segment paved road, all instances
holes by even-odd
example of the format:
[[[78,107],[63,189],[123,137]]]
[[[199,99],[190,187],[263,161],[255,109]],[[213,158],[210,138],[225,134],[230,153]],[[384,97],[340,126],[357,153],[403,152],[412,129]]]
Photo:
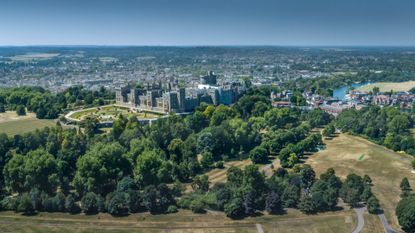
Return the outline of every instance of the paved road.
[[[392,229],[392,228],[389,224],[384,214],[380,214],[378,215],[383,225],[385,232],[386,233],[397,233],[396,231]]]
[[[364,207],[360,207],[362,208],[354,208],[354,210],[356,213],[358,217],[358,220],[357,225],[355,229],[352,233],[360,233],[364,226],[364,219],[363,214],[366,208]]]
[[[264,231],[261,224],[256,224],[256,228],[258,233],[264,233]]]

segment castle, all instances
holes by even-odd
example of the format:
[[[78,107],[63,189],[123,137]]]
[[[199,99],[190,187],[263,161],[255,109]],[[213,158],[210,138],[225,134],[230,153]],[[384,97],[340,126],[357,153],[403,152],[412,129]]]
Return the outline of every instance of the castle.
[[[163,113],[178,113],[191,112],[202,102],[209,104],[218,105],[222,104],[229,105],[235,102],[245,89],[241,85],[239,82],[235,82],[219,85],[217,83],[217,75],[210,71],[206,76],[201,77],[197,88],[189,87],[187,88],[179,87],[177,79],[175,82],[169,81],[163,86],[161,82],[152,84],[148,83],[143,87],[139,88],[132,87],[131,85],[116,88],[116,104],[130,108],[136,111],[141,111],[145,110]]]

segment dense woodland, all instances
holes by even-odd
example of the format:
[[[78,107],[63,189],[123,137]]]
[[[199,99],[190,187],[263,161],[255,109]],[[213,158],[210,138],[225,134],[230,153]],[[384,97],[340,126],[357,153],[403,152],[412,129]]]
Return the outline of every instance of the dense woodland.
[[[302,112],[298,109],[270,108],[268,97],[270,92],[269,87],[250,91],[231,107],[204,105],[199,106],[194,113],[184,118],[172,115],[154,122],[151,126],[141,126],[134,116],[126,117],[120,115],[116,120],[110,133],[100,134],[93,130],[93,124],[87,124],[84,130],[66,129],[58,126],[16,136],[11,138],[2,133],[0,137],[0,168],[3,174],[1,182],[2,209],[21,210],[22,204],[33,211],[84,211],[85,213],[108,212],[117,216],[139,211],[149,211],[153,213],[162,213],[174,211],[178,207],[187,208],[185,202],[189,197],[181,197],[185,183],[191,183],[194,190],[206,190],[207,178],[201,174],[213,168],[222,168],[224,162],[229,160],[250,158],[254,164],[267,163],[272,157],[279,156],[284,167],[293,167],[301,160],[304,153],[315,151],[322,142],[320,133],[311,133],[311,128],[328,122],[330,118],[319,110],[309,113]],[[262,179],[264,186],[260,189],[253,188],[265,198],[270,189],[265,187],[265,178],[255,165],[244,170],[246,179]],[[201,209],[209,208],[204,201]],[[27,203],[30,198],[32,207]]]
[[[392,107],[369,106],[359,110],[352,109],[343,111],[338,117],[335,122],[336,126],[344,132],[349,132],[354,134],[361,135],[377,143],[385,146],[395,151],[404,151],[411,155],[415,155],[415,143],[414,138],[411,132],[414,122],[413,115],[400,111],[396,108]]]

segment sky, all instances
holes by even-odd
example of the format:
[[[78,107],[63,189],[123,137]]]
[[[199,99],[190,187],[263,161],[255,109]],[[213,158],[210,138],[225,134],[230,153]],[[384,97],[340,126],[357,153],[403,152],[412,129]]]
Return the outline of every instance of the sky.
[[[0,0],[0,46],[11,45],[173,45],[181,46],[192,45],[232,45],[331,46],[335,45],[342,46],[415,46],[415,0],[409,0]]]

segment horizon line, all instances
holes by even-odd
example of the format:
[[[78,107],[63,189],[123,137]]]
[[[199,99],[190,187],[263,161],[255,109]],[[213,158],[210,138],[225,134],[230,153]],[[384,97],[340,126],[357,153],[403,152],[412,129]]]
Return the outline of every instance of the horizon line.
[[[334,45],[326,44],[328,45],[320,44],[322,45],[316,44],[312,44],[308,45],[304,44],[288,44],[284,45],[278,44],[216,44],[218,45],[212,44],[193,44],[195,45],[190,44],[186,45],[187,44],[153,44],[31,44],[17,45],[19,44],[13,45],[1,45],[0,43],[0,48],[13,47],[393,47],[400,48],[411,47],[415,47],[415,44],[411,45],[405,45],[383,44],[378,44],[368,45],[360,44],[362,45],[352,44],[349,45],[345,44],[340,44]]]

